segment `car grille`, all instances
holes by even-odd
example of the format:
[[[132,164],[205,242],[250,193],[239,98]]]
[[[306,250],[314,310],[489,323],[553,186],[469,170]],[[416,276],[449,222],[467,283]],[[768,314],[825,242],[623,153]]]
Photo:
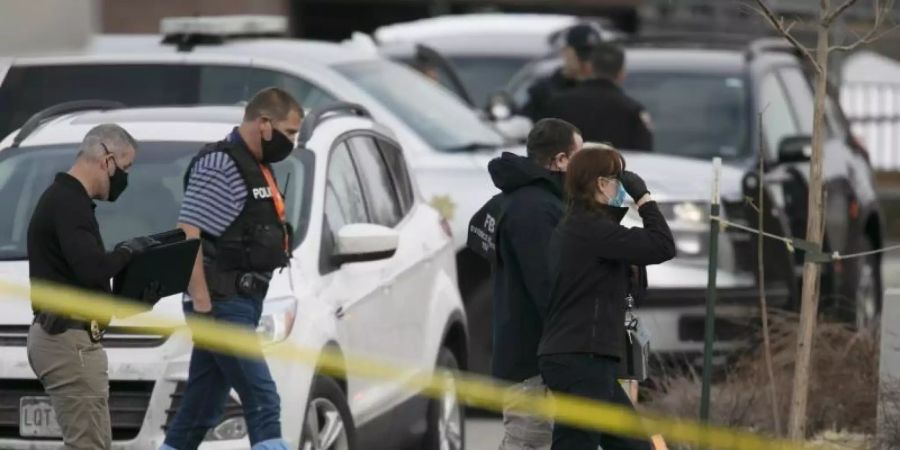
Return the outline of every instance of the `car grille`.
[[[135,438],[139,432],[145,417],[154,385],[152,381],[110,381],[109,407],[111,420],[112,436],[114,440],[127,440]],[[21,397],[30,396],[47,396],[39,380],[12,379],[4,379],[0,384],[0,438],[29,439],[42,439],[40,438],[23,438],[19,436],[19,406]]]
[[[157,347],[163,344],[173,332],[172,328],[114,327],[108,327],[102,343],[105,348],[146,348]],[[21,347],[26,345],[30,325],[0,325],[0,346]]]
[[[182,402],[186,386],[186,382],[178,382],[175,390],[171,397],[170,407],[166,410],[167,418],[166,423],[162,426],[163,430],[168,430],[174,420],[176,414]],[[243,406],[229,395],[224,409],[224,413],[220,422],[232,418],[243,416]]]

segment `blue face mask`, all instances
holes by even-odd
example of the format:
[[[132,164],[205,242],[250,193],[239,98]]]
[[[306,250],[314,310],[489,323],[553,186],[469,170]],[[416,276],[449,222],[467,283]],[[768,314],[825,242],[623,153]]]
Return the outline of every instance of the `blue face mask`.
[[[626,192],[621,182],[617,182],[618,188],[615,197],[610,200],[610,205],[616,207],[621,207],[624,203],[626,199]]]

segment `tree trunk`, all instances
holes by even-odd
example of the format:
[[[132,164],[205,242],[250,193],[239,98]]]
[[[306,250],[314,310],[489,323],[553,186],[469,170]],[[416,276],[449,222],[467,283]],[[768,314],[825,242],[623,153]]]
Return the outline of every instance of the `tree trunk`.
[[[818,313],[820,268],[818,264],[806,262],[804,266],[802,285],[802,296],[801,313],[798,334],[796,365],[793,387],[789,423],[789,437],[797,441],[805,439],[809,380],[813,337]],[[808,202],[808,219],[806,240],[821,245],[823,238],[824,209],[823,182],[823,150],[826,133],[824,126],[825,103],[827,94],[828,40],[828,28],[819,21],[816,58],[821,70],[817,72],[815,82],[815,99],[812,150],[812,158],[810,168]],[[828,0],[823,0],[822,17],[829,11]]]

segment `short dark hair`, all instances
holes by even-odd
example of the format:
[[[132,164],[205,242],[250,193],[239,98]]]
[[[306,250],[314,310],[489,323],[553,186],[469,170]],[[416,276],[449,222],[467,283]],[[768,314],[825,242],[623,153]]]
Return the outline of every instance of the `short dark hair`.
[[[297,111],[301,118],[305,115],[303,109],[300,104],[291,94],[284,90],[276,87],[270,87],[261,90],[253,96],[245,108],[244,121],[251,121],[264,116],[278,121],[285,120],[292,111]]]
[[[613,78],[619,75],[624,67],[625,59],[624,51],[618,46],[608,43],[600,43],[591,51],[590,60],[595,76],[609,78]]]
[[[581,135],[581,131],[569,122],[560,119],[546,118],[535,123],[528,136],[526,145],[528,158],[542,166],[547,165],[557,153],[569,154],[574,150],[575,142],[574,134]]]

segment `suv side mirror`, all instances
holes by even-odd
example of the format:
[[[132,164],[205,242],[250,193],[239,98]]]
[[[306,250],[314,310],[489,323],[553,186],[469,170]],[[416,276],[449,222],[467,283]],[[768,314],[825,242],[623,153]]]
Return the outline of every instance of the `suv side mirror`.
[[[339,230],[336,239],[336,250],[333,259],[336,265],[341,265],[347,263],[376,261],[391,258],[396,252],[399,242],[399,233],[391,228],[373,224],[351,224],[343,227]]]
[[[806,162],[810,161],[812,154],[812,140],[810,136],[804,135],[798,135],[796,136],[789,136],[782,139],[779,144],[778,153],[778,163]]]
[[[498,91],[491,95],[488,103],[487,112],[492,121],[503,121],[513,117],[515,109],[514,100],[506,91]]]

